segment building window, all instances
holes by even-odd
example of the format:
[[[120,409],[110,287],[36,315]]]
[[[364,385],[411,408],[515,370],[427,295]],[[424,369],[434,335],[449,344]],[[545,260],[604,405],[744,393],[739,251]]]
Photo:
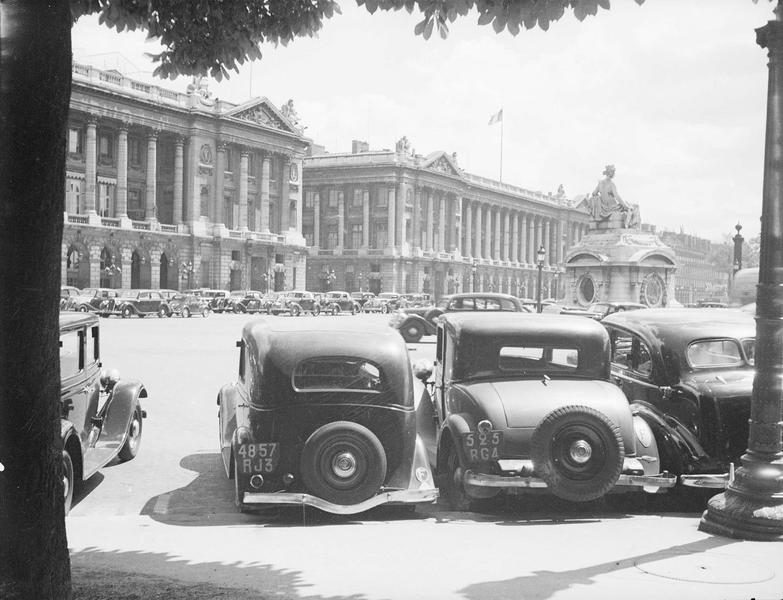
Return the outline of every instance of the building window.
[[[380,208],[388,206],[388,190],[385,188],[383,188],[378,191],[377,203],[376,206]]]
[[[360,248],[362,244],[363,239],[363,228],[362,224],[351,224],[351,248]]]
[[[114,135],[110,132],[101,132],[98,137],[98,160],[102,163],[112,163],[114,158]]]
[[[387,236],[387,224],[384,222],[380,222],[376,224],[375,231],[375,241],[374,248],[383,248],[386,246]]]
[[[328,207],[333,208],[338,206],[337,197],[337,191],[335,190],[331,190],[329,191],[328,202]]]
[[[82,130],[78,128],[70,128],[68,135],[68,152],[72,154],[83,154],[83,143]]]
[[[224,169],[229,172],[233,172],[233,164],[234,158],[232,149],[230,146],[226,146],[225,151],[225,158]]]
[[[234,261],[240,261],[241,259],[241,252],[238,250],[232,250],[231,253],[231,260]]]
[[[128,159],[131,166],[140,167],[143,163],[144,157],[142,144],[140,139],[136,137],[128,137]]]
[[[314,235],[313,226],[309,225],[303,225],[302,230],[302,234],[305,239],[307,246],[314,246]]]
[[[333,249],[337,246],[338,236],[337,225],[329,225],[327,233],[327,249]]]
[[[313,192],[309,191],[306,191],[304,197],[304,208],[313,208]]]
[[[253,176],[255,173],[255,155],[250,151],[247,155],[247,167],[248,171],[247,171],[249,176]]]
[[[133,220],[144,220],[143,193],[141,189],[129,189],[127,196],[127,203],[128,217]]]
[[[363,196],[363,191],[359,188],[354,189],[352,204],[353,207],[358,207],[362,206]]]
[[[69,179],[67,184],[66,197],[66,212],[73,214],[77,214],[80,212],[81,196],[82,185],[81,181],[73,179]]]
[[[113,203],[114,185],[106,183],[100,183],[98,187],[97,212],[101,217],[111,217],[111,208]]]

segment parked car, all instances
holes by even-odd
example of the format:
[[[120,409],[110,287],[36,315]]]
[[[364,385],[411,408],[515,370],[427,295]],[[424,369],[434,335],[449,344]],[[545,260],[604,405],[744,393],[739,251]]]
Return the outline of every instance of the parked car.
[[[180,294],[184,293],[188,293],[186,292],[182,292],[177,290],[169,289],[159,289],[161,290],[157,290],[160,292],[164,299],[169,300],[173,297]]]
[[[598,302],[591,305],[588,309],[591,312],[596,314],[598,319],[602,319],[607,316],[614,313],[619,312],[639,310],[648,308],[645,304],[630,302]]]
[[[60,310],[73,310],[75,300],[81,293],[79,289],[73,286],[61,286],[60,305]]]
[[[390,325],[398,330],[407,343],[417,343],[425,335],[435,334],[436,328],[436,319],[445,313],[456,312],[529,312],[523,306],[521,301],[517,298],[508,294],[475,292],[477,293],[462,293],[444,296],[433,306],[407,308],[395,312],[390,321]]]
[[[159,317],[168,317],[171,313],[168,303],[159,290],[151,290],[133,289],[131,290],[121,290],[117,297],[108,298],[101,303],[98,311],[101,316],[117,315],[126,318],[134,316],[142,317],[155,314]]]
[[[254,314],[263,312],[267,312],[268,307],[275,298],[271,295],[252,290],[244,290],[242,291],[232,291],[226,300],[223,308],[223,312],[243,313]]]
[[[407,306],[407,302],[401,294],[386,292],[382,292],[364,304],[363,311],[368,313],[373,312],[379,312],[383,314],[389,313],[402,307]]]
[[[210,310],[214,312],[223,312],[226,298],[227,299],[230,293],[226,290],[214,289],[205,289],[198,295],[206,301]]]
[[[316,316],[320,314],[321,310],[321,305],[312,293],[308,291],[298,291],[294,290],[288,292],[279,294],[275,300],[267,306],[267,313],[277,315],[285,313],[293,316],[297,316],[306,313]]]
[[[406,308],[423,307],[433,306],[432,305],[431,295],[427,293],[408,293],[401,296],[405,298]]]
[[[220,448],[226,474],[234,481],[235,503],[240,510],[270,504],[305,504],[333,513],[354,514],[385,503],[408,505],[433,501],[438,497],[423,445],[417,434],[411,370],[406,346],[396,333],[381,324],[353,321],[311,320],[305,328],[299,321],[266,317],[249,321],[242,330],[237,381],[224,386],[218,393]]]
[[[109,288],[84,288],[75,296],[71,296],[69,304],[69,310],[73,310],[81,312],[97,312],[101,305],[104,301],[117,298],[120,294],[121,290]]]
[[[60,322],[61,422],[63,479],[66,514],[71,507],[74,491],[97,471],[115,458],[122,462],[133,459],[139,451],[142,433],[142,422],[146,415],[141,406],[140,399],[149,397],[145,386],[137,381],[121,378],[118,371],[101,369],[99,319],[93,314],[64,313],[60,315]]]
[[[666,308],[614,313],[602,321],[610,335],[612,352],[612,376],[630,401],[632,410],[649,422],[659,449],[663,468],[678,475],[684,485],[698,487],[725,487],[733,464],[738,462],[748,443],[751,394],[754,374],[755,338],[755,321],[751,314],[729,309],[678,309]]]
[[[342,291],[330,291],[321,294],[321,311],[333,315],[337,315],[343,312],[349,312],[354,315],[361,311],[361,306],[348,292]]]
[[[363,307],[371,299],[375,298],[375,294],[371,292],[365,291],[363,292],[351,292],[351,296],[359,305]]]
[[[205,297],[200,297],[193,294],[189,294],[179,293],[168,300],[169,316],[176,314],[184,318],[188,318],[195,314],[199,314],[203,317],[208,317],[211,311],[209,303]]]
[[[598,320],[601,318],[601,314],[589,310],[583,307],[571,305],[567,305],[558,303],[552,303],[542,307],[542,313],[567,315],[582,316]]]
[[[419,361],[414,369],[416,376],[429,384],[419,405],[419,427],[441,491],[453,509],[466,509],[472,500],[491,498],[502,492],[521,493],[538,488],[570,501],[580,502],[598,499],[613,491],[644,489],[651,492],[676,485],[676,477],[661,473],[652,432],[644,419],[633,416],[623,393],[610,382],[609,335],[597,321],[555,315],[464,313],[443,315],[438,324],[435,368],[427,361]]]

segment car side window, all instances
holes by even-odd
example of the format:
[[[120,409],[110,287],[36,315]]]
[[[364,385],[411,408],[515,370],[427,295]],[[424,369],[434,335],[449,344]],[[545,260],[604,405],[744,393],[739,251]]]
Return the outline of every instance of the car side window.
[[[482,310],[482,311],[486,309],[486,300],[483,298],[475,298],[474,301],[474,309],[477,310]]]
[[[443,342],[444,342],[442,367],[443,375],[443,383],[449,382],[452,378],[454,354],[454,349],[456,345],[453,339],[452,340],[448,334],[444,334]]]
[[[514,304],[511,300],[507,299],[503,298],[505,299],[500,299],[500,310],[505,311],[515,311],[516,309],[515,305]]]
[[[80,361],[82,337],[78,331],[69,331],[60,334],[60,362],[61,378],[66,378],[77,374],[80,370]]]
[[[494,311],[501,310],[500,304],[498,300],[493,298],[486,299],[485,310],[490,311]]]
[[[92,361],[98,361],[100,357],[99,331],[99,326],[95,326],[90,329],[91,337],[91,345],[93,354]]]
[[[649,376],[652,372],[652,360],[650,352],[646,344],[637,338],[634,341],[634,370],[642,375]]]
[[[614,364],[623,368],[631,368],[632,364],[633,337],[629,334],[616,330],[610,332],[611,346],[611,362]]]

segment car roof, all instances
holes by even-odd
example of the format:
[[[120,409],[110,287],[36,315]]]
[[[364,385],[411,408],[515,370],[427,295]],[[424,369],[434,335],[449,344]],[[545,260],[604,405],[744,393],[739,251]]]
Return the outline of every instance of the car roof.
[[[572,316],[553,314],[500,311],[479,311],[467,313],[447,313],[438,318],[452,328],[457,336],[475,336],[501,338],[540,334],[566,340],[579,336],[591,337],[603,340],[607,334],[601,324],[591,319],[579,319]]]
[[[74,329],[86,325],[94,324],[98,322],[98,318],[94,313],[76,312],[61,312],[59,318],[59,326],[61,331],[63,330]]]
[[[735,309],[711,308],[666,308],[619,312],[608,316],[601,321],[606,325],[615,325],[633,330],[651,340],[658,340],[667,345],[684,345],[695,339],[714,338],[740,338],[755,337],[755,322],[752,315]]]

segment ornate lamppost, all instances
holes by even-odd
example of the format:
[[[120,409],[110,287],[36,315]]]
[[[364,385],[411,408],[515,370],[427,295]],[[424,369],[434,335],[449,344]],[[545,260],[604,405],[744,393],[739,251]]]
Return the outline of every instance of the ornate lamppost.
[[[559,270],[554,272],[553,277],[553,283],[554,291],[552,295],[554,300],[557,302],[559,299],[559,280],[561,274]]]
[[[546,251],[543,245],[541,245],[536,253],[538,274],[537,285],[537,312],[542,313],[542,276],[546,255]]]
[[[759,540],[783,540],[783,386],[783,258],[779,251],[783,243],[783,139],[783,0],[779,0],[775,9],[776,19],[756,30],[758,44],[768,50],[769,68],[761,230],[759,281],[757,286],[755,375],[751,400],[748,447],[734,476],[724,492],[710,499],[699,526],[700,530],[737,538]]]
[[[477,278],[478,270],[477,265],[477,261],[474,257],[471,268],[472,282],[472,291],[475,292],[477,291]]]
[[[182,280],[187,280],[187,289],[193,288],[192,287],[191,279],[195,269],[192,261],[186,261],[181,263],[179,270],[180,272],[180,276]]]

